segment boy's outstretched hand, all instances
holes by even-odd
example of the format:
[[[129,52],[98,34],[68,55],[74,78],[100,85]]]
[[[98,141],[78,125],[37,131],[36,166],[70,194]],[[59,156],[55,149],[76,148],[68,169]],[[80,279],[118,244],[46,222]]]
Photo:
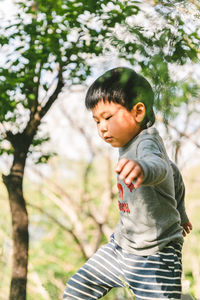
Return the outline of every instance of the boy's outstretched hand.
[[[126,185],[130,185],[131,184],[133,180],[135,180],[134,185],[135,189],[139,187],[142,183],[144,179],[144,175],[143,171],[141,167],[137,162],[133,160],[129,160],[125,158],[121,158],[123,159],[120,159],[115,170],[119,175],[119,178],[124,181]]]
[[[183,235],[185,238],[186,234],[189,234],[193,227],[192,226],[191,222],[190,221],[186,222],[188,223],[182,224],[183,230]]]

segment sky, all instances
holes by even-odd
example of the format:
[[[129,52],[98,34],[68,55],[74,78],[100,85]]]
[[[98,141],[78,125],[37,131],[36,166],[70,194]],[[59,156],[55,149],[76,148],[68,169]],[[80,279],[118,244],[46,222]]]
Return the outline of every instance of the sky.
[[[9,19],[9,16],[12,16],[15,10],[15,8],[13,0],[0,0],[0,17],[5,16],[7,16]]]

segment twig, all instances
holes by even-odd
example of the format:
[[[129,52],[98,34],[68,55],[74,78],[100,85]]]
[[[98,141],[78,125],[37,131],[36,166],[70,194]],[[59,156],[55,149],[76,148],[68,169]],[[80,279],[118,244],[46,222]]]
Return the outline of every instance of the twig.
[[[88,259],[88,257],[85,252],[85,250],[82,246],[82,245],[79,240],[79,239],[73,230],[73,229],[70,228],[66,226],[59,221],[53,216],[40,207],[36,205],[32,204],[29,202],[27,202],[27,205],[39,211],[44,215],[46,216],[55,223],[61,228],[66,231],[70,233],[73,237],[75,241],[80,248],[83,255],[85,259]]]

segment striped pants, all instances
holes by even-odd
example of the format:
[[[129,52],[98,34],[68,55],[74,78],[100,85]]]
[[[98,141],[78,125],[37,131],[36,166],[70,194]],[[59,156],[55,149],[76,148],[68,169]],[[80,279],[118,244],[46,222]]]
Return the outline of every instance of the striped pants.
[[[110,242],[99,249],[79,270],[68,282],[62,299],[76,300],[77,299],[89,299],[87,300],[99,299],[106,295],[113,287],[121,287],[128,286],[137,300],[146,299],[144,300],[163,299],[181,299],[181,275],[182,271],[181,258],[181,245],[170,243],[161,251],[152,256],[137,256],[126,251],[117,245],[112,237]]]

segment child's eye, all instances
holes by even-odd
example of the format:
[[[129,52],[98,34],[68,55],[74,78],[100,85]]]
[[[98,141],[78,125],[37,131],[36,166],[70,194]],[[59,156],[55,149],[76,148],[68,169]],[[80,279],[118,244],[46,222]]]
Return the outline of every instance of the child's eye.
[[[104,119],[108,120],[112,117],[112,115],[107,117]]]

